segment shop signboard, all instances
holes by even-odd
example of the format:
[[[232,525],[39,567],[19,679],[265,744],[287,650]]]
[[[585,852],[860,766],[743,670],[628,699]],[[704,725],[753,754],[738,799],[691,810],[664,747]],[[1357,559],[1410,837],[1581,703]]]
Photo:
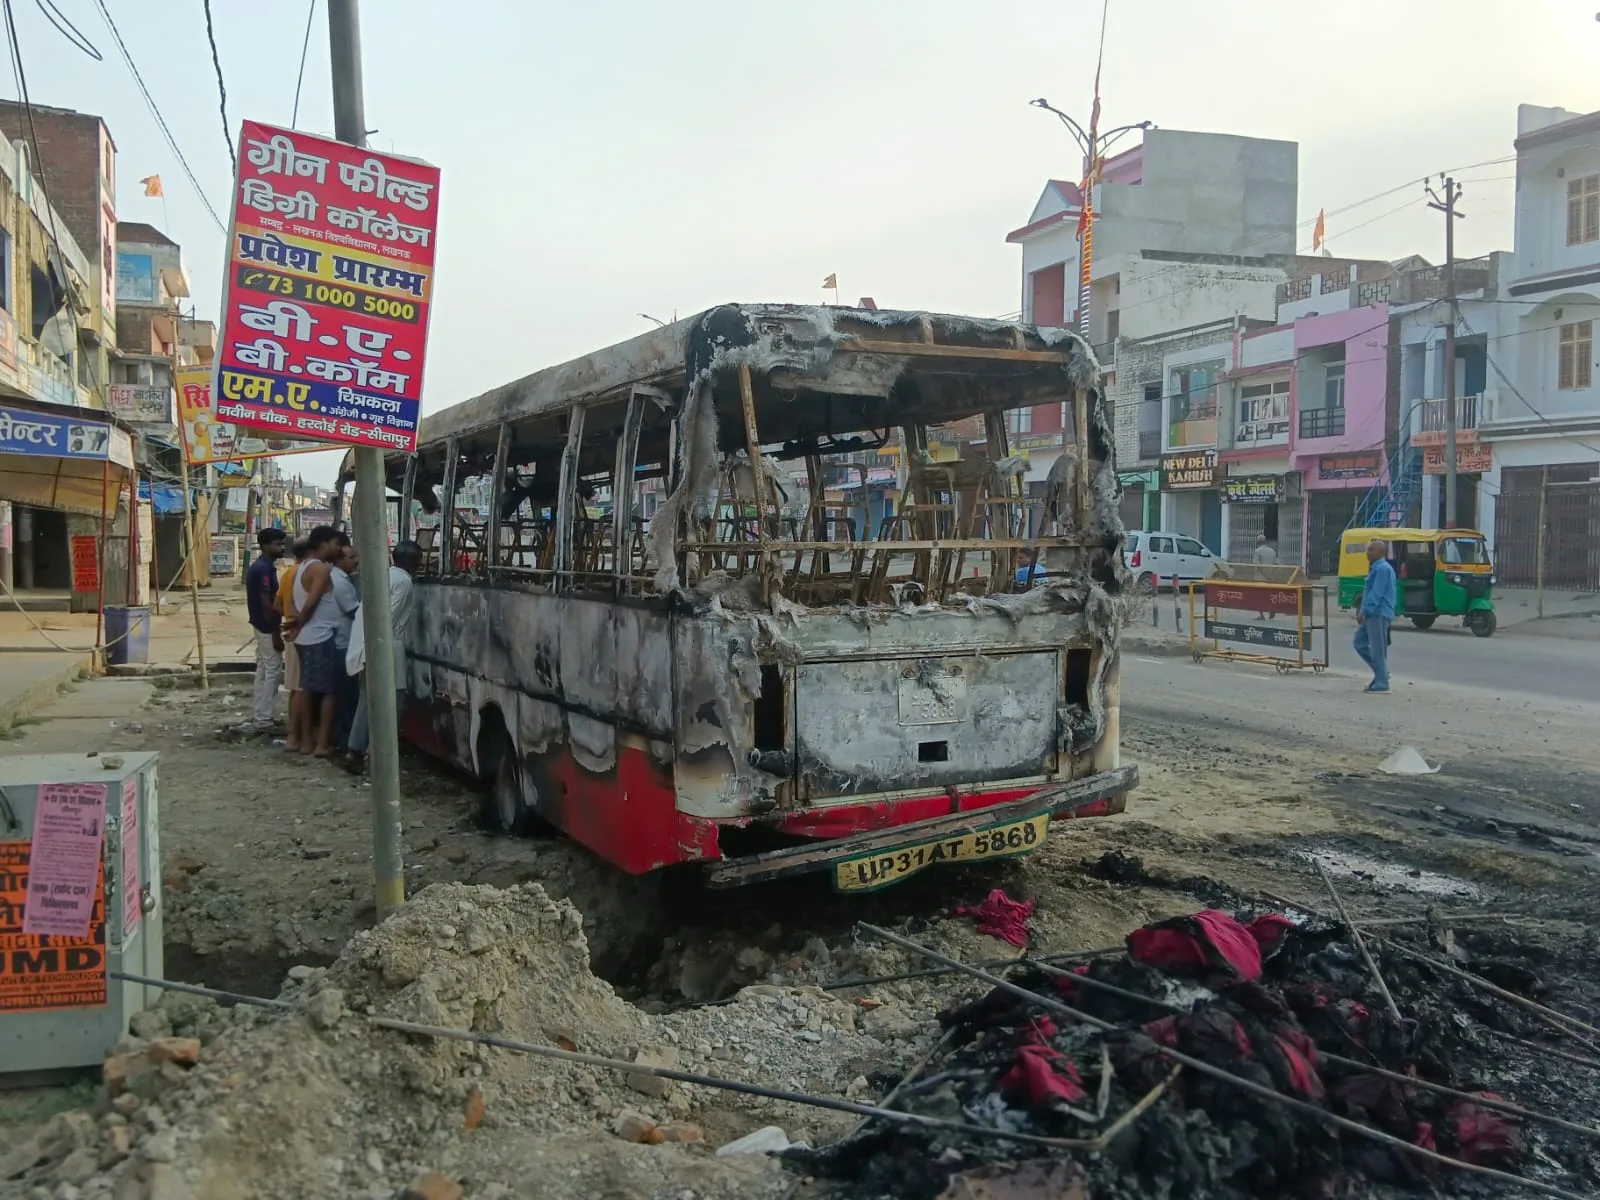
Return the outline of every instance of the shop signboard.
[[[1192,489],[1211,489],[1217,486],[1218,466],[1217,451],[1213,448],[1164,455],[1160,461],[1160,491],[1170,491]]]
[[[1456,469],[1459,474],[1482,474],[1490,472],[1493,467],[1493,446],[1488,443],[1477,443],[1469,445],[1458,445],[1456,449]],[[1423,450],[1423,471],[1429,475],[1444,475],[1446,471],[1446,458],[1444,446],[1428,447]]]
[[[1264,505],[1281,503],[1284,499],[1284,480],[1282,476],[1255,476],[1224,479],[1221,483],[1221,499],[1223,503],[1252,504]]]
[[[1376,479],[1382,471],[1382,455],[1376,451],[1336,455],[1325,455],[1318,458],[1318,479],[1325,481],[1360,479]]]
[[[168,425],[173,424],[173,408],[172,389],[163,385],[112,384],[108,387],[107,408],[113,415],[130,423]]]

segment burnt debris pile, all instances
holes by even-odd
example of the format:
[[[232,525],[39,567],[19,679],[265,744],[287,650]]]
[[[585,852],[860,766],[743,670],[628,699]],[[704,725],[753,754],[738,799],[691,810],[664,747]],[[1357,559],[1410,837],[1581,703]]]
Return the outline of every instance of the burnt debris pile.
[[[1211,909],[1138,929],[1127,938],[1127,953],[1063,969],[1023,958],[985,994],[940,1015],[945,1032],[934,1053],[883,1104],[941,1124],[867,1119],[853,1136],[804,1163],[830,1196],[953,1199],[961,1197],[1302,1197],[1594,1195],[1600,1182],[1600,1133],[1592,1128],[1600,1090],[1600,1060],[1587,1025],[1532,1001],[1548,963],[1518,952],[1521,940],[1486,949],[1480,960],[1502,983],[1492,983],[1444,959],[1470,957],[1453,942],[1421,952],[1399,942],[1367,942],[1371,963],[1341,923],[1296,924],[1274,913],[1239,918]]]

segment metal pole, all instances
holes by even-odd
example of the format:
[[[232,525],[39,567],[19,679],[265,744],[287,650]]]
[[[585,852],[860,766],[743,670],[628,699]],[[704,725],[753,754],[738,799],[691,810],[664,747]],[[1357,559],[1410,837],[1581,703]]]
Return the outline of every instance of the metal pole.
[[[1454,208],[1456,195],[1453,178],[1445,179],[1446,209],[1446,249],[1445,278],[1448,306],[1448,322],[1446,336],[1446,445],[1445,468],[1445,525],[1455,529],[1457,521],[1457,448],[1456,443],[1457,421],[1456,363],[1455,346],[1457,311],[1454,272]]]
[[[1549,469],[1547,465],[1542,471],[1538,513],[1536,544],[1536,579],[1537,615],[1541,620],[1544,616],[1544,592],[1546,535],[1545,531],[1549,482],[1548,479]]]
[[[381,449],[357,446],[354,450],[356,489],[354,500],[354,544],[367,559],[367,567],[360,572],[367,698],[370,734],[369,755],[372,789],[376,911],[380,919],[401,906],[405,900],[401,843],[401,809],[398,755],[398,722],[385,521],[385,468]],[[364,148],[366,140],[357,0],[330,0],[327,5],[336,138],[341,141]]]
[[[196,642],[196,650],[200,673],[202,690],[209,690],[208,666],[206,662],[203,629],[199,606],[199,595],[197,575],[198,538],[196,528],[196,505],[191,494],[189,465],[186,459],[183,466],[183,494],[186,511],[187,553],[185,563],[188,576]]]

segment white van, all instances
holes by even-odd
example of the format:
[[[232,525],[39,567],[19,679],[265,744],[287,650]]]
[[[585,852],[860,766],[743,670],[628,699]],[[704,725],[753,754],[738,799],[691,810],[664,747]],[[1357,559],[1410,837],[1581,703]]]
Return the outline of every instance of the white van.
[[[1186,581],[1210,577],[1217,558],[1200,542],[1189,536],[1165,531],[1128,531],[1123,552],[1128,571],[1142,589],[1154,590],[1160,587],[1171,587],[1174,576]]]

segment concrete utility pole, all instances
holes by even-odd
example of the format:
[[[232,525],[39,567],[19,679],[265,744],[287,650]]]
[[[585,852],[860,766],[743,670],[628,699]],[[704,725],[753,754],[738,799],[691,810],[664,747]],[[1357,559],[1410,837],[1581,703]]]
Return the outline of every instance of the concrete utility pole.
[[[397,713],[385,503],[385,472],[382,450],[369,447],[354,448],[356,487],[354,502],[354,545],[367,561],[360,573],[367,698],[370,734],[369,755],[372,788],[376,909],[380,919],[404,904]],[[328,14],[336,139],[365,148],[366,138],[357,0],[328,0]]]
[[[1454,273],[1454,221],[1465,216],[1456,210],[1455,205],[1461,194],[1461,189],[1450,176],[1441,176],[1442,192],[1437,192],[1429,185],[1430,207],[1445,214],[1446,261],[1444,267],[1444,280],[1448,310],[1445,375],[1446,379],[1445,514],[1444,523],[1449,529],[1457,526],[1457,399],[1455,342],[1458,313]]]

